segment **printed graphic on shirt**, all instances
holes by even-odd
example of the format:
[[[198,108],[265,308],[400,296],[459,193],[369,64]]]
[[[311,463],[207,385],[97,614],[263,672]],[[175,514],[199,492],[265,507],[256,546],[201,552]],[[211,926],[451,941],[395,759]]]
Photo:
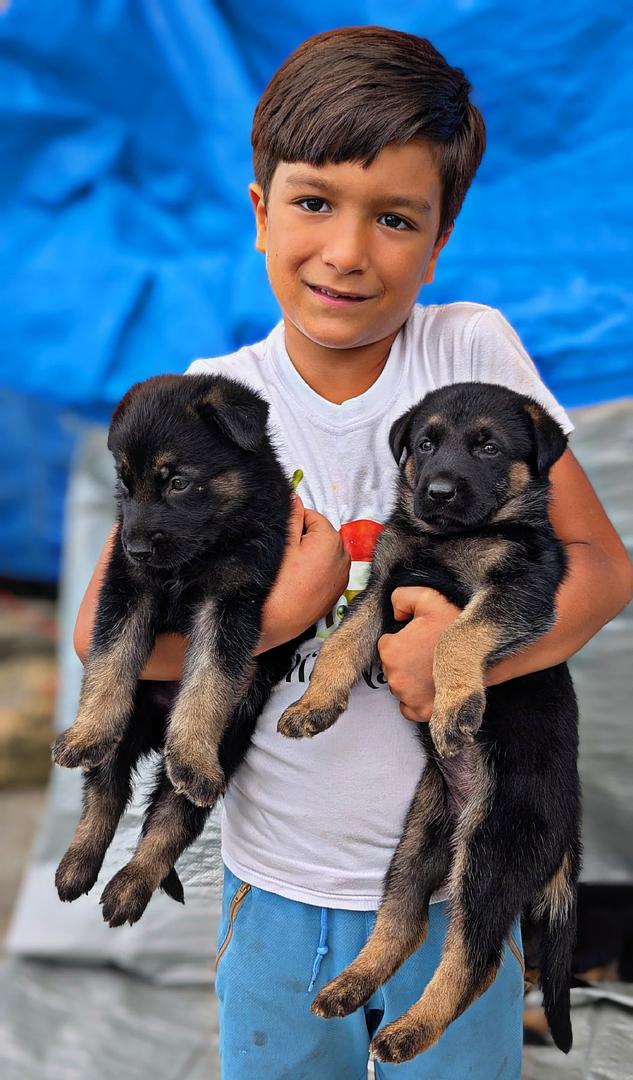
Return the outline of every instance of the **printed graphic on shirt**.
[[[382,524],[369,519],[359,519],[343,524],[338,531],[351,560],[350,573],[347,588],[332,611],[319,622],[316,634],[318,638],[327,638],[339,624],[350,602],[367,584],[372,559],[377,540],[383,528]]]

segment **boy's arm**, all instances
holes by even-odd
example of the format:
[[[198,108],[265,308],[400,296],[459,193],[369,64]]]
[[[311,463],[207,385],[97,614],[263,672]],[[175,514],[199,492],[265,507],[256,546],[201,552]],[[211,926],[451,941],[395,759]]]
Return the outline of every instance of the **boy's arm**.
[[[555,625],[547,634],[515,655],[499,662],[488,671],[486,681],[490,685],[552,666],[568,659],[624,608],[633,596],[633,567],[622,542],[611,524],[590,483],[571,451],[567,450],[551,471],[552,498],[550,516],[555,532],[565,545],[568,559],[568,574],[558,591],[556,600],[557,618]],[[460,611],[432,589],[397,589],[392,596],[396,618],[414,618],[398,635],[384,635],[379,641],[379,652],[391,691],[400,699],[402,714],[411,721],[428,721],[432,712],[434,692],[432,668],[435,643],[441,631],[457,617]]]
[[[347,586],[350,562],[340,536],[325,517],[313,510],[304,507],[299,497],[295,495],[290,524],[287,548],[279,575],[264,607],[262,633],[256,654],[290,640],[326,614],[342,594]],[[73,637],[74,648],[84,664],[89,648],[101,584],[110,558],[116,526],[106,541],[80,606]],[[156,639],[155,647],[139,678],[160,681],[178,680],[182,677],[184,658],[188,642],[184,636],[176,634],[159,634]]]

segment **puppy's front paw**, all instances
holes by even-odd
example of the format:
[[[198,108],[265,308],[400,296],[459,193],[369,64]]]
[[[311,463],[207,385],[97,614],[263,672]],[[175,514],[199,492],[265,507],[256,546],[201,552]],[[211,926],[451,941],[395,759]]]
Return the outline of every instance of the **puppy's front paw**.
[[[167,774],[177,794],[183,795],[191,802],[200,807],[212,807],[224,792],[226,788],[226,779],[223,771],[217,762],[208,762],[203,769],[199,764],[193,765],[183,757],[181,752],[176,749],[170,749],[165,751],[165,762]]]
[[[286,709],[279,720],[277,727],[278,732],[287,737],[296,739],[313,736],[326,730],[334,724],[346,707],[346,704],[336,704],[325,708],[317,709],[305,709],[296,704]]]
[[[78,768],[87,769],[95,767],[106,761],[115,752],[117,744],[105,739],[94,742],[89,742],[85,739],[74,734],[72,727],[56,738],[51,747],[52,760],[60,766],[68,768]]]
[[[153,890],[140,872],[128,864],[119,871],[105,887],[100,900],[104,920],[113,928],[122,925],[127,922],[131,925],[139,920],[144,912],[151,898]]]
[[[480,728],[486,703],[485,692],[479,690],[470,694],[467,698],[446,704],[436,702],[430,722],[430,732],[436,749],[441,757],[451,757],[473,743],[475,734]]]

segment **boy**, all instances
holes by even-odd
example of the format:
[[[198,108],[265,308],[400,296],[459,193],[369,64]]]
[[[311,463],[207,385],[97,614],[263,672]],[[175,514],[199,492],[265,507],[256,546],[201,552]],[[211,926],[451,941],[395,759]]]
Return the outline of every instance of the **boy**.
[[[546,389],[513,330],[497,311],[468,302],[423,308],[415,303],[420,286],[429,282],[485,148],[484,120],[469,101],[469,82],[423,39],[373,26],[323,33],[303,44],[276,73],[256,109],[253,130],[255,181],[250,187],[258,240],[283,317],[265,341],[225,357],[194,362],[189,371],[232,374],[260,390],[271,404],[270,427],[287,472],[300,478],[287,556],[265,612],[260,651],[317,625],[259,720],[252,747],[227,792],[223,816],[224,902],[218,937],[221,1058],[224,1080],[359,1080],[366,1072],[369,1041],[378,1027],[396,1018],[418,998],[438,962],[448,918],[442,893],[433,899],[428,940],[364,1008],[346,1019],[322,1022],[308,1010],[313,994],[354,958],[367,938],[381,894],[381,884],[424,762],[410,721],[428,722],[433,702],[432,661],[436,636],[459,612],[429,589],[397,589],[393,609],[409,625],[379,642],[380,661],[351,696],[350,715],[316,740],[287,741],[275,731],[282,710],[301,695],[319,647],[352,592],[360,587],[380,525],[389,512],[396,469],[386,439],[392,421],[437,384],[467,380],[499,382],[540,399],[569,433],[573,425]],[[558,596],[558,623],[541,641],[489,670],[491,684],[567,659],[629,601],[633,585],[627,555],[569,449],[552,472],[554,527],[568,546],[570,573]],[[519,1077],[521,1053],[522,972],[520,946],[511,938],[496,982],[448,1030],[436,1046],[406,1065],[376,1065],[377,1078]],[[173,680],[181,675],[185,641],[172,636],[159,639],[143,677]],[[85,656],[101,573],[110,549],[106,546],[79,613],[76,635],[78,653]]]

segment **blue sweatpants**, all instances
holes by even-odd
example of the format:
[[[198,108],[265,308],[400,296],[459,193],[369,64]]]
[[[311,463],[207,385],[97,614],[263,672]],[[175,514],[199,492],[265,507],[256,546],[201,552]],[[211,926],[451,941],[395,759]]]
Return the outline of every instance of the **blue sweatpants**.
[[[447,902],[431,904],[428,939],[372,997],[367,1005],[346,1018],[327,1020],[316,1017],[308,1008],[316,993],[354,959],[371,934],[376,913],[322,908],[287,899],[242,882],[225,867],[222,912],[218,930],[218,956],[216,987],[219,1003],[221,1080],[366,1080],[369,1044],[376,1031],[401,1015],[419,998],[439,962],[448,923]],[[376,1080],[519,1080],[521,1067],[523,988],[523,968],[518,925],[506,946],[498,976],[486,992],[452,1023],[436,1045],[409,1062],[391,1066],[375,1061]]]

